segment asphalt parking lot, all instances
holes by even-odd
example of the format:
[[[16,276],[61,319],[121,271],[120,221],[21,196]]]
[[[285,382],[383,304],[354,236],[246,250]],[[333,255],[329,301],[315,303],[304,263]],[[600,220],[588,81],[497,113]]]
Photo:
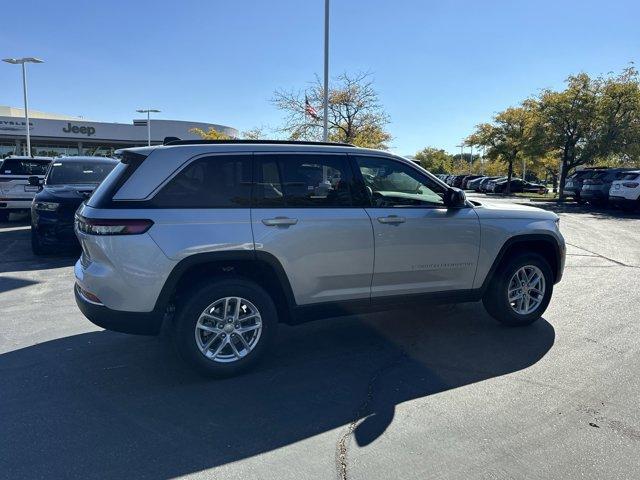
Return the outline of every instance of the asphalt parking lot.
[[[102,331],[85,320],[75,306],[72,289],[75,254],[37,258],[31,254],[27,221],[0,224],[0,478],[221,478],[328,479],[591,478],[638,478],[640,438],[640,215],[568,206],[559,209],[562,230],[569,245],[566,272],[543,319],[524,329],[505,328],[490,319],[480,304],[441,306],[425,311],[396,312],[323,321],[292,328],[283,326],[273,355],[256,370],[241,377],[220,381],[205,380],[190,372],[161,340]]]

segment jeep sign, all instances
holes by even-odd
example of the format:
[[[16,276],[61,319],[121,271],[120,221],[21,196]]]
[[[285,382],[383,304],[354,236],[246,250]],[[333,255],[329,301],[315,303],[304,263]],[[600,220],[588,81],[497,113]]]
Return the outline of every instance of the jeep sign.
[[[81,126],[73,125],[69,122],[66,127],[62,129],[63,132],[68,133],[79,133],[84,135],[91,136],[96,133],[96,129],[93,127]]]

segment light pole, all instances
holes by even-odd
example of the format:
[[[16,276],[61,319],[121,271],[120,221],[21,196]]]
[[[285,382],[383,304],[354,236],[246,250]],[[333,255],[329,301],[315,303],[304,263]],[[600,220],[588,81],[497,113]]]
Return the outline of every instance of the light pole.
[[[146,113],[147,115],[147,126],[148,142],[148,146],[151,146],[151,134],[150,117],[150,113],[159,113],[160,111],[161,110],[153,109],[137,109],[136,112],[141,113]]]
[[[328,142],[328,105],[329,93],[328,89],[329,79],[329,0],[325,0],[325,6],[324,37],[324,97],[323,101],[324,107],[323,130],[323,141]]]
[[[23,91],[24,101],[24,109],[26,129],[27,155],[31,157],[30,130],[29,126],[28,105],[27,85],[26,74],[26,63],[45,63],[40,59],[32,57],[25,57],[23,58],[11,58],[3,59],[4,62],[12,64],[20,64],[22,68]]]
[[[461,144],[457,146],[460,147],[461,151],[460,156],[460,160],[463,161],[464,161],[463,154],[464,143],[461,143]]]
[[[473,153],[473,145],[470,145],[470,153],[469,170],[469,174],[473,173],[472,172]]]

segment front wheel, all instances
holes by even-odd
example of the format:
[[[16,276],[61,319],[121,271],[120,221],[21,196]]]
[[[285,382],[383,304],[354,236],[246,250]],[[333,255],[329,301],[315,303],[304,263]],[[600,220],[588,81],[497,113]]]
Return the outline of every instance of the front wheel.
[[[178,308],[175,327],[175,343],[180,356],[199,372],[207,376],[218,377],[233,376],[253,366],[265,352],[275,337],[277,325],[277,315],[275,306],[269,295],[258,285],[248,280],[239,278],[215,281],[195,289]]]
[[[550,302],[553,289],[553,273],[547,260],[542,256],[535,254],[520,254],[506,262],[497,270],[483,298],[483,303],[488,313],[501,323],[513,326],[522,326],[527,325],[540,318]]]

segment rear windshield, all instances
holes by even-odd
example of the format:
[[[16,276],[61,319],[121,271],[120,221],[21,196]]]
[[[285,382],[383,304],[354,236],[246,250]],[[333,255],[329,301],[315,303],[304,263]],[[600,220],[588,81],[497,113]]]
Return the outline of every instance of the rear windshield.
[[[606,171],[593,171],[595,172],[591,172],[584,177],[587,179],[601,179],[605,177],[610,173]]]
[[[94,207],[99,207],[101,203],[108,202],[111,196],[114,192],[112,191],[117,182],[122,178],[129,167],[129,165],[124,163],[118,163],[105,178],[94,192],[87,202],[87,205]]]
[[[106,162],[94,161],[80,162],[74,161],[72,162],[54,162],[49,172],[46,182],[49,185],[72,184],[98,184],[111,172],[117,163],[115,162]]]
[[[568,177],[569,180],[573,180],[577,179],[588,178],[588,174],[593,173],[590,171],[578,171]]]
[[[0,175],[19,175],[23,176],[38,175],[45,175],[50,161],[43,160],[19,159],[5,159],[0,166]]]

